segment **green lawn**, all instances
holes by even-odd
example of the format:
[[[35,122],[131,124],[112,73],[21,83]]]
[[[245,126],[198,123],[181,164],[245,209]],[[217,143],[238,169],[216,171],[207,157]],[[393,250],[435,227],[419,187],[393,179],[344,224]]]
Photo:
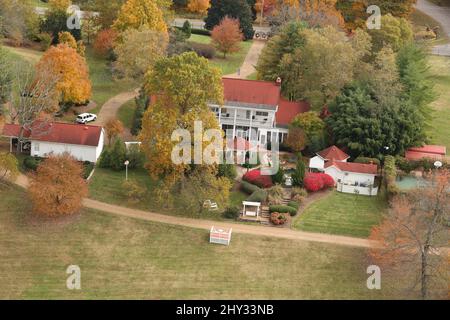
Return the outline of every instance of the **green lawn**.
[[[131,100],[124,104],[119,108],[117,116],[118,118],[123,124],[126,128],[131,128],[133,123],[134,115],[136,107],[136,104],[134,99]]]
[[[235,234],[229,247],[209,244],[207,231],[142,221],[84,209],[78,216],[56,220],[43,220],[32,216],[26,194],[18,189],[0,190],[0,299],[360,299],[405,298],[405,292],[400,293],[391,286],[399,283],[383,275],[383,286],[381,291],[366,289],[367,267],[365,250],[358,248]],[[78,265],[81,270],[81,290],[66,290],[66,270],[69,265]]]
[[[446,57],[430,56],[430,60],[432,79],[435,85],[435,90],[439,97],[432,105],[433,109],[435,110],[430,130],[430,137],[432,143],[444,145],[450,150],[450,57]]]
[[[383,214],[386,210],[387,206],[385,198],[380,195],[376,197],[340,193],[336,191],[326,197],[317,201],[312,203],[299,217],[294,220],[293,225],[294,228],[305,231],[325,233],[351,236],[358,237],[367,237],[370,231],[373,226],[379,224]]]
[[[215,220],[225,220],[222,216],[223,208],[217,211],[201,213],[197,212],[189,212],[184,208],[182,203],[178,202],[175,194],[175,208],[165,208],[154,199],[154,191],[157,186],[156,182],[151,179],[145,169],[129,170],[129,179],[133,180],[146,189],[146,195],[144,199],[138,203],[129,203],[122,187],[123,182],[125,179],[125,171],[115,171],[108,169],[96,168],[94,175],[89,184],[89,197],[104,202],[144,210],[159,212],[171,215],[176,215],[194,218],[201,218]],[[241,206],[244,199],[248,196],[239,191],[231,191],[230,196],[229,205]]]
[[[252,44],[252,41],[242,41],[241,44],[241,49],[239,52],[229,55],[224,60],[222,57],[222,53],[216,51],[216,57],[210,61],[212,65],[217,67],[221,69],[223,75],[227,75],[231,74],[236,73],[241,66]],[[204,35],[200,35],[192,34],[189,41],[206,44],[211,44],[211,37]]]

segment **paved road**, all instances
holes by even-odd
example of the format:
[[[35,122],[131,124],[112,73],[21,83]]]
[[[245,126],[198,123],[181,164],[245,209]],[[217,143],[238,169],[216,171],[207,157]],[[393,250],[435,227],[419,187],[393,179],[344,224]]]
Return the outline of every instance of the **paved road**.
[[[188,20],[190,23],[192,28],[197,29],[205,29],[204,27],[205,23],[203,20],[199,19],[191,19],[179,18],[175,18],[172,23],[172,25],[178,27],[182,27],[185,21]],[[253,26],[254,30],[257,32],[266,32],[266,33],[270,31],[270,27],[265,27]]]
[[[441,24],[444,30],[443,30],[450,38],[450,7],[444,7],[438,6],[426,0],[418,0],[416,7],[419,10],[432,17]],[[450,56],[450,44],[445,45],[441,45],[435,46],[432,50],[433,54],[440,55]]]

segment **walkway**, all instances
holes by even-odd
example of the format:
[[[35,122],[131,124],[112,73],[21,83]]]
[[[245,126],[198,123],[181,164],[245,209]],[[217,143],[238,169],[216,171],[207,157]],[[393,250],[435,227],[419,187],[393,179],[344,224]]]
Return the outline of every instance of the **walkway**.
[[[377,247],[375,242],[365,239],[324,234],[304,232],[281,228],[277,228],[258,225],[250,225],[199,219],[194,219],[167,215],[139,210],[113,205],[86,198],[82,201],[84,207],[97,210],[104,212],[132,218],[187,227],[208,230],[214,225],[224,228],[233,228],[233,232],[259,236],[266,236],[287,239],[316,242],[349,246],[366,248],[373,247]],[[24,188],[28,187],[28,181],[27,177],[21,174],[16,180],[16,184]]]
[[[418,0],[416,7],[417,9],[430,16],[441,24],[443,28],[443,32],[445,32],[450,38],[450,7],[442,7],[434,4],[427,0]],[[435,46],[432,50],[433,54],[439,55],[450,56],[450,43],[445,45],[441,45]]]
[[[253,43],[248,52],[242,65],[239,70],[239,74],[236,73],[225,76],[231,78],[236,78],[245,79],[256,72],[255,67],[257,63],[263,49],[267,41],[259,40],[253,40]]]
[[[117,119],[117,113],[121,106],[130,100],[133,99],[139,95],[139,89],[135,89],[134,91],[124,92],[117,95],[109,99],[101,108],[100,112],[98,113],[98,117],[94,124],[94,125],[104,126],[110,118]],[[132,135],[129,129],[125,127],[122,137],[124,141],[129,141],[133,140]]]

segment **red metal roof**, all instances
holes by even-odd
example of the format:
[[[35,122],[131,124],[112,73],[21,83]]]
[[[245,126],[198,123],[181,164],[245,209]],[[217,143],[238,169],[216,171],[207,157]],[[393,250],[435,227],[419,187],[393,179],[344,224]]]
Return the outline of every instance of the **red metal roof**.
[[[280,98],[278,109],[276,116],[276,124],[278,125],[285,126],[289,125],[292,121],[298,114],[306,112],[310,110],[310,105],[306,102],[294,102],[290,101]]]
[[[410,151],[406,151],[405,156],[406,159],[409,160],[415,160],[428,159],[441,160],[445,157],[443,155],[439,154],[422,152]]]
[[[378,169],[377,165],[373,164],[351,163],[347,162],[332,161],[325,163],[325,168],[327,168],[331,166],[334,166],[342,171],[349,172],[359,173],[372,174],[376,175],[378,171]]]
[[[245,103],[264,105],[276,106],[279,104],[280,94],[280,87],[274,82],[260,81],[229,78],[222,78],[224,90],[224,97],[225,101],[229,101]]]
[[[334,145],[317,153],[321,157],[326,160],[332,160],[343,161],[349,158],[350,156]]]
[[[27,139],[31,140],[78,145],[94,146],[98,146],[102,129],[102,127],[89,125],[73,124],[53,122],[53,123],[34,125],[32,131],[28,130],[23,134]],[[18,137],[20,130],[20,126],[16,124],[5,124],[2,135],[9,137]]]
[[[436,154],[444,156],[446,155],[446,148],[445,146],[435,145],[426,145],[422,147],[416,147],[410,148],[406,151],[409,152],[416,152],[425,153]]]

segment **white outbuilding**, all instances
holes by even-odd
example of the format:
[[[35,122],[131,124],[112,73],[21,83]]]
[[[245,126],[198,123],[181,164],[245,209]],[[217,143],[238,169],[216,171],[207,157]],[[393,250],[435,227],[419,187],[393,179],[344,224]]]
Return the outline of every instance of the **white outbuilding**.
[[[30,129],[24,130],[23,135],[24,140],[18,148],[22,151],[29,151],[31,156],[46,157],[52,154],[57,155],[65,153],[69,153],[76,159],[80,161],[87,161],[95,163],[100,156],[104,146],[104,131],[102,127],[82,124],[75,124],[53,122],[49,123],[38,123],[33,125]],[[17,147],[18,139],[21,129],[20,125],[14,124],[6,124],[1,135],[10,139],[10,151]],[[23,145],[27,145],[26,149]]]

